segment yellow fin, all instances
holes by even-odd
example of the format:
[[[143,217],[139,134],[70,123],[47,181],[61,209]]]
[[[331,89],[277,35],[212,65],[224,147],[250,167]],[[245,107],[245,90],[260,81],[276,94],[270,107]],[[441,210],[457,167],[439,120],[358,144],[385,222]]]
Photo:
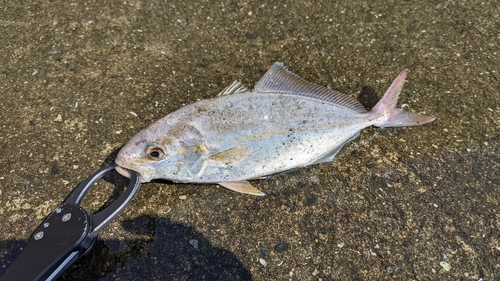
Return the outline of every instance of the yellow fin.
[[[208,159],[212,161],[217,162],[220,164],[225,166],[238,164],[240,162],[248,156],[252,152],[252,148],[244,146],[238,146],[225,150],[221,151],[209,156]]]
[[[263,196],[266,194],[264,193],[253,186],[247,181],[235,181],[233,182],[223,182],[217,183],[220,185],[228,189],[238,192],[246,194],[254,195],[259,196]]]

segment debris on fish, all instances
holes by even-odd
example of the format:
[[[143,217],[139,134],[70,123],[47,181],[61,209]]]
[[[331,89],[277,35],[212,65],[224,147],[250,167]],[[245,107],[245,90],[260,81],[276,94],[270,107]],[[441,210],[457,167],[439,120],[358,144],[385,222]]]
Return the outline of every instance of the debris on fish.
[[[344,94],[308,82],[290,71],[282,63],[276,62],[257,83],[253,90],[248,90],[238,81],[234,82],[214,98],[201,100],[183,107],[158,120],[136,134],[121,150],[116,159],[117,171],[125,176],[129,176],[128,169],[138,172],[143,182],[148,182],[154,179],[166,179],[174,182],[187,183],[215,183],[235,191],[255,195],[265,195],[251,184],[247,181],[282,172],[332,160],[345,143],[357,137],[360,131],[368,126],[386,127],[415,126],[431,122],[436,118],[416,113],[404,111],[396,107],[397,100],[405,81],[407,70],[401,72],[378,103],[369,112],[355,99]]]

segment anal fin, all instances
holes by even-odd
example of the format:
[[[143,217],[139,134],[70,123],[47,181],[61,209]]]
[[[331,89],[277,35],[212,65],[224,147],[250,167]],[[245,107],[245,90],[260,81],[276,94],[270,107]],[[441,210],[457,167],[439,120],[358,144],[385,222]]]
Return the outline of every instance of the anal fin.
[[[217,183],[220,185],[228,189],[238,192],[246,194],[254,195],[259,196],[263,196],[266,194],[261,191],[253,186],[247,181],[236,181],[232,182],[223,182]]]
[[[359,136],[359,132],[356,133],[344,142],[328,153],[315,161],[311,164],[317,164],[321,163],[328,162],[332,161],[339,152],[343,147],[345,144],[353,140]]]

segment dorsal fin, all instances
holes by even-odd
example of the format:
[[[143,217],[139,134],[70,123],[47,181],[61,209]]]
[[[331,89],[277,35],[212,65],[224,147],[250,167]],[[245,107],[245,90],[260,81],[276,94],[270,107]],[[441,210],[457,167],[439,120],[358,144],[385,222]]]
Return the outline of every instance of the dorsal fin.
[[[356,99],[339,92],[331,90],[326,88],[309,82],[288,70],[281,62],[275,62],[257,83],[254,89],[255,92],[278,93],[284,93],[298,95],[322,100],[346,107],[361,113],[367,112],[363,105],[359,103]]]
[[[238,80],[235,80],[232,84],[227,87],[221,92],[218,95],[218,96],[235,94],[247,91],[247,88],[242,85]]]

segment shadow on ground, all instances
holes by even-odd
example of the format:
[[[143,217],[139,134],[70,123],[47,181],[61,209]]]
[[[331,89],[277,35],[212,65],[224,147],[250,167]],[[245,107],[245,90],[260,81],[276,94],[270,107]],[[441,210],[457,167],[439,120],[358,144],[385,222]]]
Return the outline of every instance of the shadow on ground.
[[[78,262],[59,279],[62,280],[135,280],[139,277],[144,280],[252,280],[251,274],[231,252],[220,248],[213,247],[207,239],[190,227],[174,222],[166,218],[156,218],[148,216],[141,216],[132,220],[123,221],[124,227],[129,231],[142,237],[138,239],[121,241],[115,240],[99,240],[91,253]],[[0,270],[0,276],[4,273],[8,267],[7,261],[13,261],[20,253],[25,241],[7,241],[2,243],[3,264]]]

